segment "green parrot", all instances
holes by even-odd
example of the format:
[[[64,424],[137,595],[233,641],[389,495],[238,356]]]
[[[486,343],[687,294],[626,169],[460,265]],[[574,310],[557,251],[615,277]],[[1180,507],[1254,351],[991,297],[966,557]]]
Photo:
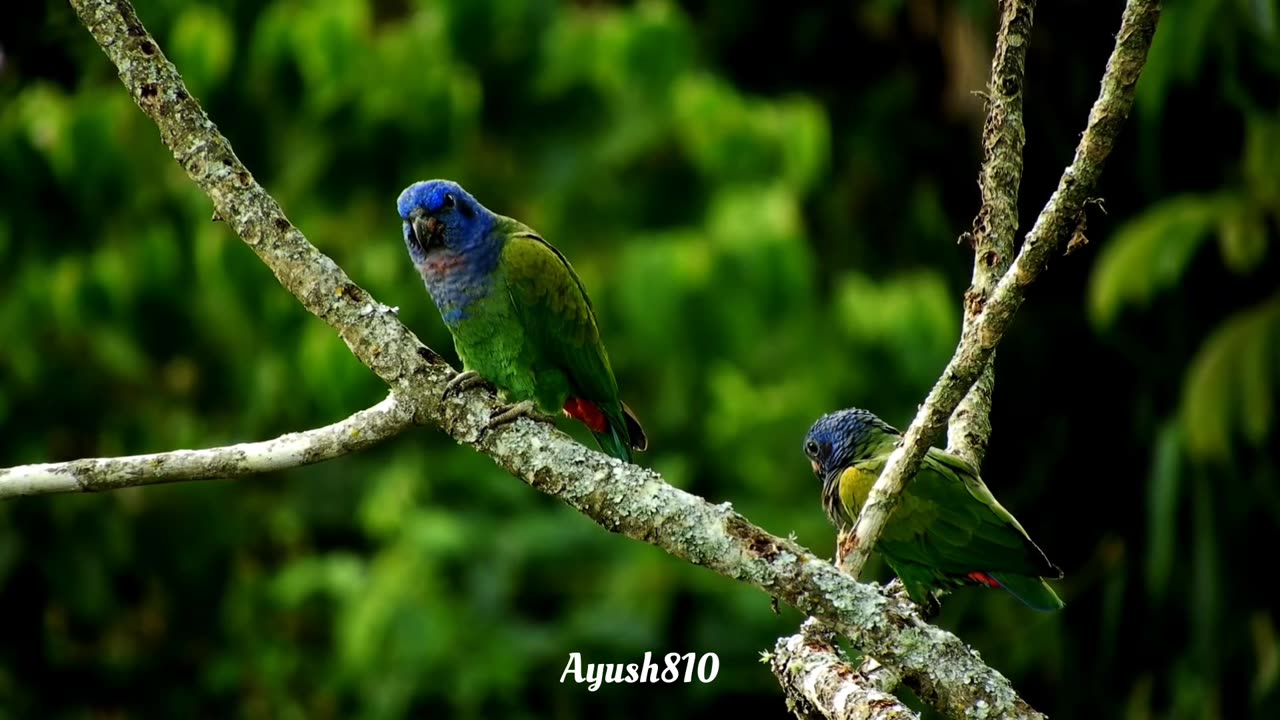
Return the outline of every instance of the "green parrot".
[[[1063,572],[1048,560],[1015,518],[998,502],[969,463],[938,448],[931,448],[922,460],[920,470],[906,488],[875,547],[902,582],[912,600],[933,614],[939,609],[939,597],[966,584],[1003,589],[1033,609],[1047,611],[1060,610],[1065,604],[1043,578],[1061,578]],[[838,529],[852,529],[872,487],[900,439],[901,433],[866,410],[851,408],[824,415],[812,425],[805,438],[804,451],[823,486],[822,496],[825,512]]]
[[[523,416],[550,422],[558,411],[585,424],[606,453],[628,462],[648,445],[646,435],[634,413],[620,399],[619,390],[599,332],[594,310],[582,282],[562,254],[530,228],[513,219],[493,213],[453,181],[435,180],[414,183],[401,193],[397,203],[407,250],[454,340],[464,371],[450,381],[445,393],[484,382],[494,385],[509,404],[491,419],[490,427]]]

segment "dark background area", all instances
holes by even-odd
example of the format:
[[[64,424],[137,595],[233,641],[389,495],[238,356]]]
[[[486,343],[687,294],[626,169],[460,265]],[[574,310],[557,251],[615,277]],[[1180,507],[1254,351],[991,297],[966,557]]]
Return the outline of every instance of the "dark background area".
[[[491,209],[528,222],[567,254],[591,292],[624,396],[645,422],[653,448],[639,459],[675,483],[829,557],[833,543],[800,442],[814,417],[841,406],[863,406],[904,428],[954,348],[973,256],[958,240],[977,212],[982,98],[994,38],[996,3],[881,0],[866,3],[556,2],[537,0],[189,2],[138,0],[137,11],[241,158],[310,239],[447,358],[453,347],[401,244],[394,199],[413,180],[455,178]],[[756,591],[604,530],[432,430],[419,430],[352,457],[266,477],[0,502],[0,718],[269,717],[690,717],[744,707],[785,718],[784,698],[758,654],[804,619]],[[971,644],[1037,708],[1057,718],[1275,717],[1280,707],[1273,569],[1280,509],[1277,385],[1280,381],[1280,3],[1168,0],[1131,117],[1097,189],[1106,209],[1089,212],[1086,248],[1050,264],[999,349],[986,482],[1064,572],[1062,613],[1036,614],[1006,595],[972,588],[949,597],[937,621]],[[0,28],[0,466],[228,444],[326,424],[379,401],[386,391],[323,323],[303,312],[188,181],[65,3],[17,3]],[[1119,25],[1121,2],[1040,2],[1027,61],[1021,231],[1029,229],[1074,151]],[[591,662],[636,662],[647,652],[717,652],[721,672],[712,684],[586,687],[558,683],[571,651]]]

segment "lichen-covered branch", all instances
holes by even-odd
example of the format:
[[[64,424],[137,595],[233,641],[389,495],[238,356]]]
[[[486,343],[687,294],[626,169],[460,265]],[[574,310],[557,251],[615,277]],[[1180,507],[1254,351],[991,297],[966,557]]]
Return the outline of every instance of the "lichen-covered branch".
[[[799,633],[778,640],[772,653],[767,656],[769,666],[788,696],[789,704],[799,718],[827,718],[831,720],[915,720],[920,716],[904,706],[891,692],[892,688],[883,686],[881,676],[864,677],[848,663],[830,635],[819,622],[811,618],[802,625]]]
[[[1012,261],[1018,220],[1018,194],[1022,174],[1025,137],[1022,113],[1026,53],[1030,40],[1035,0],[1001,0],[1000,16],[986,97],[987,112],[982,134],[984,159],[979,178],[982,203],[969,235],[974,249],[974,266],[971,286],[966,293],[963,328],[972,326],[981,314],[981,308]],[[981,466],[991,431],[989,415],[994,387],[994,353],[983,372],[950,418],[948,430],[948,449],[977,467]]]
[[[392,393],[383,401],[338,422],[321,428],[286,434],[271,440],[198,450],[182,450],[114,458],[82,459],[68,462],[37,464],[0,469],[0,498],[68,492],[91,492],[181,481],[229,478],[282,470],[320,462],[358,451],[397,434],[415,425],[412,416]]]
[[[70,0],[73,7],[118,70],[122,81],[142,110],[158,125],[162,139],[191,178],[212,200],[215,213],[251,247],[303,306],[334,328],[356,357],[385,381],[417,422],[437,425],[460,442],[472,446],[538,490],[557,497],[611,531],[655,545],[670,554],[758,588],[848,636],[854,646],[898,670],[921,699],[948,715],[959,717],[980,709],[994,716],[1036,717],[1002,675],[985,665],[975,653],[950,633],[924,623],[908,601],[882,595],[872,586],[860,584],[795,543],[764,532],[725,504],[715,505],[663,482],[660,475],[584,447],[553,427],[524,418],[486,431],[488,417],[499,405],[478,388],[442,399],[443,386],[455,372],[389,312],[305,239],[232,152],[125,0]],[[397,222],[388,205],[389,223]]]
[[[1001,277],[987,302],[975,301],[976,320],[965,327],[956,351],[903,436],[870,493],[841,566],[857,578],[906,484],[918,469],[921,457],[939,435],[941,428],[986,367],[995,348],[1009,326],[1030,285],[1074,231],[1111,150],[1132,107],[1135,88],[1145,62],[1160,10],[1159,0],[1127,0],[1115,45],[1102,80],[1101,92],[1094,104],[1071,165],[1064,171],[1057,188],[1038,217],[1010,269]]]

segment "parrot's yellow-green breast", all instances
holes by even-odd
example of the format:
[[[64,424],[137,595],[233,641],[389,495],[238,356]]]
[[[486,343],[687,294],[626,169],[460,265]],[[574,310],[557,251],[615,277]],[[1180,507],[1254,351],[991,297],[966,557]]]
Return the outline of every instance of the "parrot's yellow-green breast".
[[[872,487],[878,478],[883,468],[883,462],[873,462],[853,464],[842,472],[839,479],[839,489],[841,502],[851,521],[855,520],[859,511],[865,503]]]

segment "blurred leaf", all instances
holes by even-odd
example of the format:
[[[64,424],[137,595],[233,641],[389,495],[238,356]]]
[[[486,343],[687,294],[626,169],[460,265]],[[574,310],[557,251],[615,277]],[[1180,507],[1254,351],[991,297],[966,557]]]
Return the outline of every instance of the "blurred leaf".
[[[371,23],[370,8],[361,0],[305,0],[297,3],[280,3],[269,6],[255,29],[253,57],[257,64],[267,68],[286,60],[295,65],[304,82],[306,104],[317,113],[330,113],[350,99],[365,82],[368,54],[364,50],[363,40],[368,37]]]
[[[782,176],[798,189],[810,187],[824,170],[830,141],[825,113],[815,104],[804,99],[770,102],[745,98],[714,77],[703,74],[684,76],[676,87],[675,115],[677,132],[683,146],[700,169],[723,181],[759,182]]]
[[[1254,678],[1252,689],[1254,702],[1259,701],[1275,688],[1280,677],[1280,645],[1277,641],[1275,629],[1271,615],[1265,611],[1256,611],[1251,615],[1250,622],[1255,653],[1257,660],[1257,673]]]
[[[1214,17],[1220,17],[1224,10],[1222,0],[1185,0],[1166,4],[1161,10],[1160,20],[1137,88],[1135,101],[1144,116],[1152,119],[1160,117],[1167,97],[1173,84],[1192,81],[1205,65],[1203,57],[1208,47],[1211,33],[1216,26]]]
[[[48,83],[37,83],[19,96],[13,108],[24,127],[29,144],[43,154],[51,167],[65,179],[74,169],[73,145],[68,141],[69,127],[73,121],[72,108],[63,94]]]
[[[191,91],[198,94],[217,89],[224,81],[232,63],[235,42],[233,27],[219,8],[203,4],[194,4],[183,9],[174,25],[167,50],[176,66],[180,68],[185,82]]]
[[[1258,203],[1262,209],[1270,211],[1274,217],[1280,218],[1280,117],[1273,115],[1247,114],[1244,155],[1244,178],[1250,197]]]
[[[360,591],[365,582],[365,568],[359,558],[349,554],[335,554],[324,556],[306,556],[287,566],[276,575],[272,583],[273,593],[278,602],[287,607],[298,607],[308,598],[316,594],[342,598],[352,597]]]
[[[1202,344],[1186,374],[1180,413],[1189,451],[1197,458],[1224,460],[1230,457],[1232,432],[1238,428],[1246,440],[1255,445],[1262,443],[1271,431],[1275,419],[1276,389],[1280,380],[1280,294],[1259,305],[1237,313],[1227,319]]]
[[[1245,274],[1255,269],[1265,257],[1267,249],[1267,235],[1263,217],[1259,209],[1251,206],[1242,199],[1226,209],[1220,221],[1219,230],[1220,246],[1225,264],[1230,269],[1238,274]]]
[[[890,277],[877,281],[860,273],[847,273],[839,279],[835,299],[838,328],[860,347],[881,347],[890,352],[895,366],[913,383],[926,383],[936,376],[958,341],[960,325],[959,304],[936,272],[922,270]]]
[[[1089,312],[1095,325],[1106,327],[1114,323],[1121,310],[1130,305],[1145,305],[1159,292],[1171,287],[1179,280],[1201,244],[1235,201],[1232,195],[1210,196],[1186,195],[1162,201],[1120,227],[1102,249],[1093,271],[1089,289]]]
[[[1204,473],[1196,472],[1191,484],[1193,517],[1191,540],[1191,552],[1192,594],[1189,601],[1194,658],[1201,683],[1212,685],[1218,681],[1218,664],[1222,655],[1219,641],[1222,618],[1221,611],[1227,586],[1222,580],[1218,534],[1218,517],[1216,508],[1220,506],[1222,496],[1214,491]],[[1206,706],[1213,702],[1217,693],[1210,691],[1200,694],[1199,700]]]
[[[1152,720],[1152,708],[1153,680],[1150,674],[1144,672],[1134,685],[1126,702],[1124,716],[1125,720]]]
[[[1152,601],[1163,602],[1167,599],[1168,586],[1179,548],[1178,515],[1182,490],[1180,461],[1182,449],[1182,439],[1179,426],[1174,422],[1161,428],[1155,443],[1150,479],[1148,483],[1147,518],[1148,537],[1146,566],[1147,594]]]
[[[1279,39],[1277,18],[1280,13],[1280,4],[1275,0],[1248,0],[1248,12],[1253,23],[1259,34],[1265,39],[1274,43]]]

